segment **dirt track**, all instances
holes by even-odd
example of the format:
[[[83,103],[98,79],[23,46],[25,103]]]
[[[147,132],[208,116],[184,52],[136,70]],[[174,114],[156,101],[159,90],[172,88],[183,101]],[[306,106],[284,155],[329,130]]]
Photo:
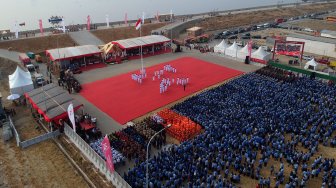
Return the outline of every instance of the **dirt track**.
[[[204,27],[208,31],[218,30],[247,25],[253,24],[257,24],[263,22],[273,21],[277,18],[286,18],[294,16],[298,16],[303,15],[307,13],[313,13],[318,11],[322,11],[336,9],[336,3],[331,3],[327,4],[317,4],[301,6],[300,7],[284,8],[273,10],[268,10],[248,12],[222,16],[206,18],[196,26]]]

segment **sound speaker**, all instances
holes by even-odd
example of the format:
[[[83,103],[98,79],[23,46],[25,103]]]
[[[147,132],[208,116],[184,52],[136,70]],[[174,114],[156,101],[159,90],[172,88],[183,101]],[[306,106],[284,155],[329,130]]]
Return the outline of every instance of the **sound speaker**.
[[[246,56],[245,60],[245,64],[249,64],[250,62],[250,57],[248,56]]]

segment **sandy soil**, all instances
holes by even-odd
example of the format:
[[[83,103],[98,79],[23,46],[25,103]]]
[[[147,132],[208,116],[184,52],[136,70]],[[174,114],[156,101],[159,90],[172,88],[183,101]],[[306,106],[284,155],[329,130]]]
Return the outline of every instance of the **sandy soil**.
[[[328,22],[325,20],[319,20],[307,19],[309,20],[304,20],[296,22],[290,23],[290,25],[297,26],[303,28],[308,28],[319,31],[323,30],[323,29],[336,31],[336,24],[332,22]]]
[[[39,144],[26,149],[22,149],[16,146],[16,142],[14,137],[10,142],[2,143],[2,128],[0,128],[0,137],[1,141],[0,146],[0,187],[73,187],[73,185],[77,185],[79,187],[88,187],[86,183],[81,176],[77,174],[75,170],[71,165],[63,154],[51,140],[43,142]],[[41,134],[44,132],[35,129],[35,123],[28,109],[24,107],[14,107],[11,102],[3,99],[4,105],[9,108],[15,108],[18,115],[14,116],[13,120],[23,141]],[[6,60],[0,59],[1,80],[0,81],[0,91],[5,98],[8,94],[8,74],[13,72],[16,68],[16,64]]]
[[[71,39],[69,35],[59,34],[61,35],[53,35],[42,37],[31,38],[25,39],[6,41],[0,42],[0,48],[2,49],[6,49],[10,48],[14,51],[23,52],[31,52],[38,53],[43,52],[48,49],[52,49],[57,48],[57,46],[60,48],[65,47],[74,46],[75,42]],[[58,41],[58,46],[57,43],[57,39]]]
[[[105,29],[100,30],[92,31],[92,35],[93,34],[106,43],[110,42],[114,40],[126,39],[129,38],[139,37],[139,31],[136,30],[134,26],[129,26],[131,27],[121,27],[117,28]],[[142,34],[143,36],[148,35],[152,32],[151,31],[156,29],[162,27],[168,23],[153,23],[151,24],[146,24],[142,26]]]
[[[304,6],[288,8],[284,8],[273,10],[256,11],[252,12],[235,14],[215,17],[206,18],[201,22],[197,25],[205,28],[205,30],[210,31],[242,26],[244,25],[257,24],[262,22],[273,21],[277,18],[285,17],[285,18],[289,17],[302,15],[306,13],[312,13],[317,11],[330,10],[336,8],[336,3],[331,3],[327,4],[319,4]]]

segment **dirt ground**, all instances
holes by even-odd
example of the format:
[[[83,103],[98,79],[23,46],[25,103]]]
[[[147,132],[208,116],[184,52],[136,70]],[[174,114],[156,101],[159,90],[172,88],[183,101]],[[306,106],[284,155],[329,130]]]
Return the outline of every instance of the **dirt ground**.
[[[331,3],[327,4],[318,4],[308,5],[297,7],[286,8],[282,8],[275,10],[269,10],[249,12],[222,16],[206,18],[195,26],[203,27],[207,31],[220,30],[234,27],[238,27],[246,25],[257,24],[263,22],[273,21],[277,18],[281,18],[282,17],[286,18],[294,16],[298,16],[303,15],[307,13],[312,13],[318,11],[330,10],[336,8],[336,3]]]
[[[15,138],[13,138],[8,142],[4,143],[2,140],[2,128],[0,128],[0,137],[1,141],[0,146],[0,187],[73,187],[73,185],[77,185],[79,187],[88,187],[84,180],[74,169],[63,154],[51,140],[43,142],[25,149],[22,149],[16,146]],[[42,134],[44,133],[40,130],[35,129],[36,124],[29,111],[26,107],[15,106],[4,98],[9,95],[8,84],[8,74],[14,72],[17,64],[6,60],[0,59],[0,68],[1,72],[0,87],[0,91],[4,97],[3,102],[7,108],[14,108],[17,114],[13,118],[15,124],[22,140],[25,140]]]
[[[115,40],[125,39],[130,38],[139,37],[139,31],[136,30],[134,26],[129,26],[131,27],[121,27],[117,28],[105,29],[100,30],[92,31],[92,33],[104,42],[107,43],[112,41]],[[166,25],[168,23],[153,23],[151,24],[146,24],[142,26],[142,34],[143,36],[148,35],[152,32],[150,31],[157,29]]]
[[[309,20],[305,20],[289,23],[289,24],[293,26],[297,26],[303,28],[309,28],[314,30],[319,31],[326,29],[327,30],[331,30],[336,31],[336,24],[332,22],[328,22],[325,20],[321,20],[307,19]]]
[[[74,46],[75,43],[68,34],[60,34],[58,35],[53,35],[42,37],[31,38],[25,39],[6,41],[0,42],[0,48],[3,49],[7,49],[11,48],[13,51],[24,52],[31,52],[38,53],[43,52],[48,49],[53,49],[58,47],[60,48],[65,47]]]

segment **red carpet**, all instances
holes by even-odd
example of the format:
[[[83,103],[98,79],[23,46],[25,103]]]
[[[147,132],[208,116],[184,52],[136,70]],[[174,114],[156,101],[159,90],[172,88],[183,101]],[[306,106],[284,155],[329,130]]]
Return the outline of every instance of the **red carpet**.
[[[80,68],[82,72],[87,71],[99,68],[103,68],[107,66],[105,63],[96,63],[98,64],[93,64],[81,67]]]
[[[177,100],[203,89],[220,82],[244,73],[239,71],[217,65],[197,59],[188,57],[185,57],[150,67],[146,69],[147,77],[141,85],[131,79],[131,74],[140,72],[136,71],[101,80],[83,85],[83,90],[81,91],[81,95],[122,125],[134,119]],[[160,94],[160,88],[159,90],[160,80],[151,81],[155,71],[162,69],[165,64],[169,64],[173,67],[177,69],[177,73],[172,73],[164,72],[164,77],[172,79],[189,77],[189,83],[186,87],[186,92],[181,85],[176,86],[176,83],[169,87],[167,92]]]

